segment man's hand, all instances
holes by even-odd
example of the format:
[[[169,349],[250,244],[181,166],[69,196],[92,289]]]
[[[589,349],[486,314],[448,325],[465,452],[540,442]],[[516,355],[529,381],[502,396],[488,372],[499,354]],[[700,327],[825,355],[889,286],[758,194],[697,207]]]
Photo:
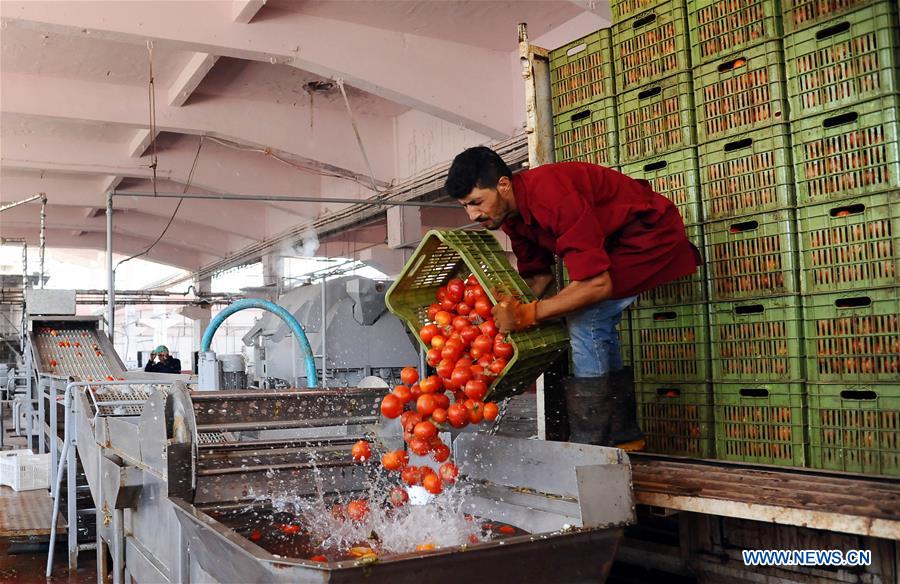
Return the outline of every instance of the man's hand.
[[[533,302],[524,304],[517,299],[507,295],[499,296],[498,303],[492,308],[492,314],[496,325],[501,332],[522,331],[536,324],[537,320],[537,302]]]
[[[155,352],[151,352],[149,357],[149,361],[151,362],[155,359],[157,355]]]

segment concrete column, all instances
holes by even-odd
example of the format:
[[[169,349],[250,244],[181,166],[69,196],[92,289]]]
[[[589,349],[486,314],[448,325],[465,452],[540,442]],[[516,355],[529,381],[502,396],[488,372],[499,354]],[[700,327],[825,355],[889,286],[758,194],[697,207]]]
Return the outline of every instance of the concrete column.
[[[416,246],[421,238],[422,224],[421,208],[395,206],[387,209],[387,244],[389,248],[396,249]]]
[[[193,321],[193,339],[191,355],[186,355],[187,362],[182,358],[182,367],[185,369],[191,368],[193,371],[193,351],[200,351],[202,337],[211,320],[211,308],[208,306],[192,306],[182,308],[182,314]],[[195,279],[194,283],[195,289],[197,294],[208,292],[211,290],[211,277],[199,279]],[[190,313],[184,310],[190,308]]]

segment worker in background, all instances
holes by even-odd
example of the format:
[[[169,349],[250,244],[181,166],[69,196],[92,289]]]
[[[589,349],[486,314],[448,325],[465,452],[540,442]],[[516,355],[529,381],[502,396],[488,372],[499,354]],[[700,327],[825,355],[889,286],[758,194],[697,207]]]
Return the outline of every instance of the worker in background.
[[[520,273],[540,300],[528,303],[502,295],[493,310],[495,322],[501,331],[521,331],[547,320],[564,317],[570,334],[574,377],[565,379],[564,389],[570,441],[637,450],[644,447],[643,434],[636,420],[637,408],[631,372],[624,369],[616,327],[624,311],[643,292],[694,272],[701,261],[699,251],[687,238],[681,216],[672,202],[651,190],[649,183],[601,166],[575,162],[548,164],[513,175],[499,155],[485,146],[467,149],[454,159],[446,183],[448,194],[463,205],[470,219],[491,230],[501,229],[509,236]],[[544,297],[554,281],[551,271],[555,255],[560,257],[572,282],[553,296]]]
[[[160,345],[151,353],[144,370],[145,372],[164,373],[173,373],[177,374],[181,373],[181,363],[179,359],[170,356],[168,348],[164,345]]]

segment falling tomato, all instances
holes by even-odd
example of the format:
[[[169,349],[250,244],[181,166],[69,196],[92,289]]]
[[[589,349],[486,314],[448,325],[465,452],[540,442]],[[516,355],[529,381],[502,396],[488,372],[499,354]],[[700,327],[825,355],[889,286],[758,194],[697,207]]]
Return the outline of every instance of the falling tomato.
[[[407,385],[411,385],[415,383],[419,380],[419,375],[417,370],[413,366],[409,366],[402,369],[400,376],[402,382]]]
[[[369,442],[365,440],[360,440],[354,444],[351,451],[352,458],[356,461],[363,462],[371,458],[371,450]]]
[[[348,517],[354,521],[361,522],[368,516],[369,510],[367,501],[363,500],[353,500],[348,503],[346,508]]]

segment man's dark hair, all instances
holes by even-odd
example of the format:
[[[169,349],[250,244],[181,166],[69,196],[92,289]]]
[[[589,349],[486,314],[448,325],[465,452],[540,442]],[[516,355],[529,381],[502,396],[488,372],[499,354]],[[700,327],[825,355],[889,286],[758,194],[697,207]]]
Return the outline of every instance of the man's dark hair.
[[[482,146],[467,149],[455,157],[449,171],[446,183],[446,190],[450,197],[457,199],[465,197],[476,187],[481,188],[496,188],[500,178],[504,176],[511,178],[512,173],[509,167],[498,154],[489,148]]]

